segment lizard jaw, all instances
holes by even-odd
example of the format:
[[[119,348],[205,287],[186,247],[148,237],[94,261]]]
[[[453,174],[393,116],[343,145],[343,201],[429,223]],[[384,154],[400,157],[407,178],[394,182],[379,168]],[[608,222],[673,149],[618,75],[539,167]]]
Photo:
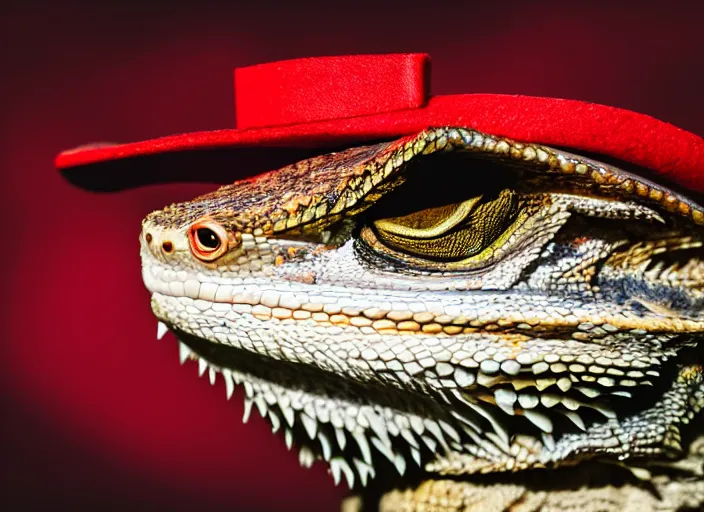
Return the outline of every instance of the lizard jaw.
[[[623,457],[679,449],[676,440],[664,448],[660,444],[666,431],[680,423],[687,423],[701,406],[701,369],[689,369],[681,379],[673,378],[676,385],[664,391],[660,401],[646,411],[648,422],[639,414],[617,416],[611,408],[590,400],[599,387],[574,385],[571,393],[562,394],[554,377],[534,376],[533,385],[548,388],[539,392],[523,389],[513,395],[511,414],[507,413],[505,398],[512,388],[501,385],[500,375],[487,375],[478,367],[476,374],[468,370],[464,378],[474,379],[475,387],[493,395],[493,404],[449,389],[433,398],[379,383],[364,385],[345,377],[340,373],[315,369],[309,364],[296,365],[254,353],[257,332],[265,354],[267,345],[274,350],[281,344],[272,333],[271,320],[258,320],[266,329],[247,328],[253,347],[234,346],[206,340],[204,335],[175,330],[182,343],[181,354],[197,353],[201,373],[208,369],[213,381],[217,371],[221,371],[227,388],[238,382],[243,383],[250,407],[253,402],[270,421],[274,430],[288,418],[299,427],[286,436],[302,447],[302,463],[308,466],[312,456],[328,461],[334,473],[347,475],[348,467],[359,483],[373,476],[381,460],[389,460],[401,475],[409,468],[422,464],[422,470],[438,473],[461,473],[514,470],[569,462],[570,454],[619,454]],[[155,292],[152,302],[155,314],[172,326],[175,304],[193,308],[193,299],[163,296]],[[341,428],[347,439],[355,439],[353,454],[343,452],[337,428]],[[634,440],[647,437],[638,425],[658,423],[661,433],[651,434],[647,442]],[[558,431],[554,431],[555,414],[562,415],[573,424],[572,434],[564,429],[564,419]],[[334,426],[330,417],[331,410],[355,412]],[[313,408],[304,414],[304,403],[320,403],[328,413],[317,414]],[[692,409],[673,412],[673,403],[686,401],[693,405]],[[522,409],[529,397],[540,402],[537,409]],[[612,396],[617,401],[630,393],[619,388]],[[372,459],[366,458],[362,443],[371,446]],[[594,407],[598,414],[595,418],[585,414],[585,408]],[[359,390],[351,394],[339,393],[349,389],[351,384]],[[541,405],[550,408],[549,417],[539,410]],[[575,389],[580,389],[581,402],[574,400]],[[618,440],[604,433],[620,431]],[[272,375],[283,375],[284,382],[277,382]],[[291,407],[294,395],[299,408]],[[534,427],[525,431],[529,420]],[[630,443],[640,444],[635,450]],[[333,438],[338,444],[330,446]]]
[[[245,411],[243,421],[247,421],[254,407],[270,423],[273,432],[283,431],[287,447],[297,444],[301,466],[308,467],[317,459],[328,463],[336,485],[344,476],[350,488],[364,486],[381,474],[388,481],[420,472],[449,474],[513,470],[551,466],[556,463],[569,462],[569,452],[595,448],[595,439],[603,439],[603,453],[621,453],[623,459],[629,454],[623,445],[639,443],[644,453],[656,453],[661,450],[652,424],[658,425],[662,434],[690,422],[703,405],[701,368],[695,366],[683,371],[655,405],[642,414],[604,420],[591,425],[583,432],[577,430],[556,440],[547,432],[540,436],[512,433],[512,419],[485,403],[464,399],[455,402],[450,395],[445,404],[439,404],[387,388],[359,386],[319,372],[267,360],[249,352],[212,343],[175,330],[182,363],[189,359],[197,359],[199,376],[208,373],[212,385],[221,374],[229,400],[238,384],[244,388]],[[667,449],[676,451],[679,447],[679,437],[669,439]],[[644,432],[632,427],[649,423],[650,444]],[[392,478],[386,467],[394,468],[398,476]],[[371,391],[376,399],[368,400]],[[694,406],[687,410],[685,402]]]

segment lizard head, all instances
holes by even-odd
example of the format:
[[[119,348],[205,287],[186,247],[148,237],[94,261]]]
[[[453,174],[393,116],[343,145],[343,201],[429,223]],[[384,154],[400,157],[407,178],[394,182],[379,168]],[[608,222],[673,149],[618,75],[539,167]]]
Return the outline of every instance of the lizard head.
[[[143,222],[141,240],[143,280],[152,294],[153,313],[180,338],[182,358],[198,358],[201,372],[221,373],[229,396],[237,383],[245,386],[247,416],[253,405],[298,448],[302,465],[323,458],[334,476],[363,486],[389,463],[400,476],[410,472],[458,475],[512,471],[574,463],[585,459],[648,460],[681,455],[687,427],[704,403],[701,349],[704,332],[704,212],[694,201],[630,172],[560,150],[456,128],[438,128],[398,140],[309,159],[150,214]]]

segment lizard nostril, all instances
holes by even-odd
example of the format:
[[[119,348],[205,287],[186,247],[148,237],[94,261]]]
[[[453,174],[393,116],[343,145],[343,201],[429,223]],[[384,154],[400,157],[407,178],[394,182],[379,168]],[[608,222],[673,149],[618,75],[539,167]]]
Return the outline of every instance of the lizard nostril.
[[[173,246],[172,242],[168,241],[164,241],[162,244],[162,250],[166,253],[168,254],[172,252],[173,250]]]

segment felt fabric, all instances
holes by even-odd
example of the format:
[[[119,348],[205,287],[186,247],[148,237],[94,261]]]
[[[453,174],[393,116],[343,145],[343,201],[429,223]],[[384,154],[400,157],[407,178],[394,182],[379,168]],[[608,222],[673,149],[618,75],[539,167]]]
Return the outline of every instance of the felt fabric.
[[[428,58],[423,54],[395,54],[297,59],[236,70],[236,114],[238,129],[231,129],[175,135],[130,144],[86,146],[63,152],[56,159],[57,168],[62,169],[133,157],[198,149],[267,147],[330,148],[407,135],[431,126],[452,125],[469,127],[496,135],[606,156],[646,168],[674,183],[704,194],[704,141],[702,137],[646,115],[618,108],[573,100],[514,95],[472,94],[437,96],[426,99],[429,80]]]
[[[392,54],[388,55],[377,55],[309,58],[235,69],[235,110],[238,129],[245,129],[296,124],[386,113],[391,111],[419,108],[427,101],[425,71],[430,62],[427,54]]]

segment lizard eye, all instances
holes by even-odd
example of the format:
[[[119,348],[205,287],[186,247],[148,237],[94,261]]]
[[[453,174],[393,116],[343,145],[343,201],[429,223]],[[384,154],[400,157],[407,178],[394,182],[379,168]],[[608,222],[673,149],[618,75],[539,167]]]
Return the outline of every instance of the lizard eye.
[[[195,257],[203,261],[212,261],[224,254],[227,249],[227,234],[223,227],[212,221],[204,221],[193,224],[189,230],[188,234],[191,250]]]
[[[460,270],[481,266],[481,262],[491,255],[498,244],[502,244],[512,232],[521,212],[520,202],[513,191],[505,189],[498,193],[481,195],[459,202],[427,208],[408,214],[377,219],[362,229],[361,238],[380,255],[426,270]]]
[[[200,247],[205,248],[212,250],[216,250],[220,246],[220,241],[215,233],[211,229],[207,228],[199,228],[196,232],[197,241]]]

